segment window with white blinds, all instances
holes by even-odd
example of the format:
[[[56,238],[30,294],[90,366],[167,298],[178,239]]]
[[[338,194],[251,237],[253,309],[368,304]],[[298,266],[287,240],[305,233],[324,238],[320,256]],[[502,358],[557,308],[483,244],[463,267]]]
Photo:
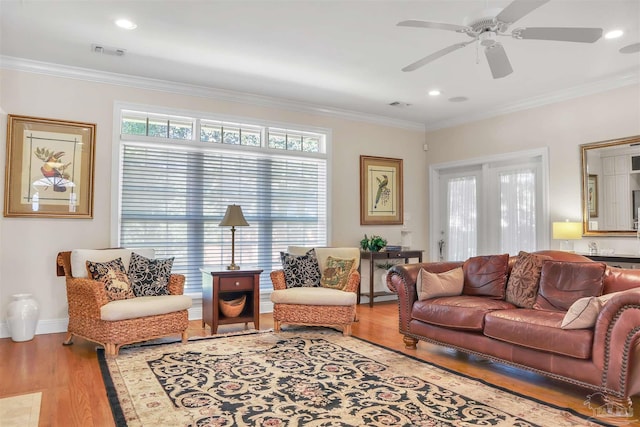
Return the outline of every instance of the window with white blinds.
[[[199,142],[179,144],[162,141],[136,141],[134,136],[122,134],[120,144],[119,245],[123,247],[155,247],[157,258],[175,257],[173,272],[186,275],[186,293],[197,293],[201,291],[201,266],[225,266],[231,263],[231,228],[218,226],[229,204],[236,204],[241,206],[249,227],[235,227],[235,262],[242,267],[255,266],[264,270],[260,288],[267,293],[273,289],[268,275],[273,269],[281,268],[279,253],[289,245],[325,246],[327,242],[327,161],[325,155],[307,155],[279,150],[275,152],[267,147],[244,149]]]

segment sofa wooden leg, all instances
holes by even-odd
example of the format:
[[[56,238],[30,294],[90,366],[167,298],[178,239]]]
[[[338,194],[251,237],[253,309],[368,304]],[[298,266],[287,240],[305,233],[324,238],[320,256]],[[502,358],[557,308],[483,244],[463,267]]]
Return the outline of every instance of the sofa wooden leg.
[[[350,336],[351,334],[351,324],[347,325],[345,325],[343,329],[343,335],[346,336]]]
[[[277,333],[281,332],[281,324],[279,320],[275,320],[274,318],[274,331]]]
[[[188,342],[189,336],[187,331],[186,330],[181,333],[181,341],[184,345],[185,344]]]
[[[403,342],[404,342],[406,348],[411,349],[416,349],[418,340],[412,337],[406,336],[406,334],[403,338]]]
[[[65,346],[72,345],[73,343],[73,335],[71,332],[67,332],[65,339],[62,344]]]

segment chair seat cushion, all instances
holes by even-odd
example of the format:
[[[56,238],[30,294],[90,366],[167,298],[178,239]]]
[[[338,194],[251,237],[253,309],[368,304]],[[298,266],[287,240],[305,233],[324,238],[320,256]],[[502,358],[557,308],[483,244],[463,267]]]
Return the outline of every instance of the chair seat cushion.
[[[357,296],[354,292],[346,292],[341,290],[319,287],[310,288],[291,288],[273,291],[271,295],[271,301],[275,304],[321,305],[342,306],[356,304]]]
[[[160,296],[147,296],[109,302],[101,307],[101,319],[107,321],[114,321],[131,319],[170,313],[187,309],[191,307],[192,303],[191,297],[183,295],[164,295]]]

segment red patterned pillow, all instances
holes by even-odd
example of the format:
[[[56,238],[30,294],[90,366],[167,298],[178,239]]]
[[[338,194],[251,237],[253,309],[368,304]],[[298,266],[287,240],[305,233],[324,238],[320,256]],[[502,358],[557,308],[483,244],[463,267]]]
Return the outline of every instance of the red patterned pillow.
[[[110,301],[120,300],[134,298],[135,296],[132,290],[128,276],[123,264],[121,258],[103,263],[90,261],[86,261],[87,268],[92,278],[93,279],[104,283],[105,289],[107,296]]]
[[[521,251],[513,267],[507,283],[505,300],[519,307],[526,308],[532,308],[536,300],[538,291],[539,283],[543,262],[551,258],[548,256],[533,254]]]

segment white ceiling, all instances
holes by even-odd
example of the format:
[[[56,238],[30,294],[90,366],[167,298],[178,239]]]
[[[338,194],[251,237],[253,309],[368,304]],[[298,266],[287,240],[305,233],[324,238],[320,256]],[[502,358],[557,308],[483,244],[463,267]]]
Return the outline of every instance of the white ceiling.
[[[401,72],[401,68],[444,47],[471,39],[464,34],[440,30],[398,27],[398,21],[413,19],[461,24],[465,16],[488,7],[505,8],[510,0],[336,1],[243,1],[60,1],[0,0],[0,55],[54,63],[242,92],[424,124],[427,130],[569,96],[640,81],[640,53],[620,54],[619,48],[640,41],[640,0],[551,0],[512,25],[510,29],[529,26],[601,27],[606,31],[618,28],[626,31],[622,39],[600,40],[593,44],[500,38],[515,72],[494,81],[481,49],[476,63],[476,44],[471,44],[413,72]],[[123,57],[94,54],[90,48],[93,43],[127,50]],[[115,27],[114,20],[123,16],[137,22],[137,29],[129,31]],[[426,95],[431,88],[439,88],[444,94],[435,98]],[[388,106],[392,101],[411,103],[406,109]],[[467,102],[448,102],[448,97],[467,96]]]

